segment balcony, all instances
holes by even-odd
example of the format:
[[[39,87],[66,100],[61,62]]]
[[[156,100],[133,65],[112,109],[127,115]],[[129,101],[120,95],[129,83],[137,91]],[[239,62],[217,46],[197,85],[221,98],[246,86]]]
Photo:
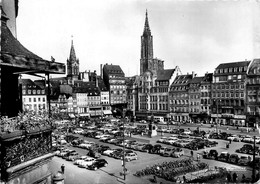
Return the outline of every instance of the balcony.
[[[51,152],[52,144],[52,140],[51,136],[52,132],[52,126],[51,121],[49,121],[46,114],[42,115],[38,115],[31,113],[27,114],[19,114],[16,118],[11,118],[1,117],[0,132],[1,154],[0,160],[1,172],[1,180],[10,180],[10,178],[16,177],[17,172],[14,172],[19,164],[19,168],[31,162],[35,162],[36,159],[42,158],[42,161],[48,159],[52,156]]]

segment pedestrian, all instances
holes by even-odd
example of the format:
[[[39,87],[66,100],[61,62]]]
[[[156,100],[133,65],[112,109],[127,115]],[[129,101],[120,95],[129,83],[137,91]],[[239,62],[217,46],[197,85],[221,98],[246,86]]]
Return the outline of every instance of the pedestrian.
[[[236,182],[237,181],[237,177],[238,177],[235,171],[233,174],[233,182]]]
[[[227,177],[227,181],[230,182],[231,182],[231,175],[228,171]]]
[[[230,138],[229,140],[229,144],[231,144],[232,140]]]
[[[187,182],[186,177],[187,176],[183,175],[183,182],[186,183]]]
[[[227,143],[226,146],[227,150],[229,147],[229,143]]]
[[[154,182],[157,183],[157,179],[155,175],[154,176]]]
[[[197,154],[197,159],[198,163],[200,159],[200,156],[198,152]]]
[[[63,175],[65,171],[65,165],[63,163],[61,166],[61,171]]]
[[[193,154],[193,150],[192,149],[190,153],[192,158],[193,158],[194,152]]]

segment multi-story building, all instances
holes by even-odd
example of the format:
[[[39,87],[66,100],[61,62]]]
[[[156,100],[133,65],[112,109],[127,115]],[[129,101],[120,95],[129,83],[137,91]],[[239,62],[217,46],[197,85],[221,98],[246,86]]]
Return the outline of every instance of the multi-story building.
[[[135,111],[136,111],[138,107],[137,95],[136,84],[137,79],[138,81],[139,76],[135,76],[131,77],[126,77],[126,83],[127,89],[126,87],[127,95],[127,109],[126,114],[127,116],[131,116],[134,117],[135,115]]]
[[[23,105],[23,109],[27,111],[33,111],[38,112],[43,110],[47,110],[47,100],[45,90],[45,88],[42,88],[35,83],[30,79],[20,79],[20,84],[22,84],[22,93]]]
[[[185,75],[177,75],[170,87],[169,97],[170,111],[170,115],[172,120],[179,122],[186,122],[190,121],[189,112],[189,82],[193,79],[194,75],[192,74],[189,74]]]
[[[241,126],[245,126],[246,120],[246,115],[245,117],[246,110],[245,106],[246,94],[246,79],[247,71],[250,61],[240,61],[242,62],[224,63],[220,64],[215,70],[214,73],[212,87],[212,108],[211,121],[220,124],[234,125]]]
[[[260,105],[260,59],[253,59],[248,67],[246,85],[246,108],[247,120],[248,126],[258,128],[259,126]]]
[[[201,97],[201,90],[200,92],[201,87],[201,83],[203,79],[203,77],[193,77],[189,83],[188,91],[189,95],[189,113],[191,122],[196,123],[200,121],[200,117],[199,116],[201,112],[201,100],[200,95]]]
[[[213,73],[206,73],[201,83],[201,93],[200,97],[201,99],[201,120],[208,123],[210,121],[211,107],[211,88],[213,77]]]
[[[113,112],[115,110],[119,110],[122,114],[122,110],[126,108],[126,90],[125,75],[120,66],[118,65],[110,65],[106,64],[103,66],[103,70],[102,74],[104,83],[109,91],[110,99],[110,104],[112,108]]]

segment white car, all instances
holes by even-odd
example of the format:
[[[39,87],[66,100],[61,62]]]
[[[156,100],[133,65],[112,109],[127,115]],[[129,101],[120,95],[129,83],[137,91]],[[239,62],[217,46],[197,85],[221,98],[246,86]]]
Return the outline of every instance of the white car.
[[[74,161],[75,166],[76,165],[79,165],[83,160],[87,158],[87,156],[82,156],[80,157]]]
[[[168,137],[162,137],[156,142],[160,143],[164,143],[167,138]]]
[[[184,134],[188,135],[192,133],[190,130],[184,130],[183,134]]]
[[[111,137],[111,135],[105,134],[101,136],[100,139],[100,140],[104,140]]]
[[[94,163],[96,159],[95,159],[91,157],[89,157],[85,158],[82,162],[80,162],[78,166],[81,167],[87,168],[88,166],[93,164],[93,161]]]
[[[110,149],[109,149],[105,151],[104,150],[103,155],[109,156],[113,155],[111,154],[116,150]]]
[[[81,134],[85,131],[81,128],[78,128],[74,130],[73,133],[77,134]]]
[[[165,143],[170,144],[172,144],[179,140],[177,137],[168,137],[170,138],[166,139]]]

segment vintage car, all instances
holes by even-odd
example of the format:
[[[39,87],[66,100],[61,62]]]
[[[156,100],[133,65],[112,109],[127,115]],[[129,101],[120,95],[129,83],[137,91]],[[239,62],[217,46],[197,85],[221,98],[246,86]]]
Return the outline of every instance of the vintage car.
[[[230,154],[227,152],[221,152],[219,156],[218,155],[218,160],[221,161],[227,162],[229,160]]]

